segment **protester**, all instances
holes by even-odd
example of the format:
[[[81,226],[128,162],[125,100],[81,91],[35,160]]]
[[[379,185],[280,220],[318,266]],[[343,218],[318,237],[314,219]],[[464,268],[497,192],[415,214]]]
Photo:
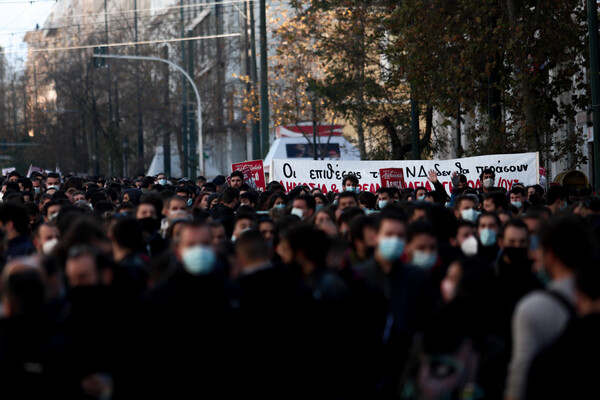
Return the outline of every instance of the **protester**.
[[[0,209],[0,260],[3,318],[0,322],[0,373],[6,398],[239,398],[244,397],[279,398],[383,399],[452,398],[520,399],[581,397],[594,392],[593,369],[585,370],[580,360],[595,360],[599,293],[593,259],[600,230],[600,200],[587,190],[572,198],[564,187],[554,186],[546,193],[533,182],[512,182],[507,194],[496,186],[495,171],[484,167],[478,180],[469,181],[462,171],[452,171],[447,193],[438,170],[421,171],[422,182],[414,188],[381,188],[372,194],[354,173],[338,177],[336,191],[323,185],[286,188],[274,180],[261,192],[244,180],[242,172],[192,180],[164,175],[129,178],[42,173],[28,179],[14,172],[5,178]]]

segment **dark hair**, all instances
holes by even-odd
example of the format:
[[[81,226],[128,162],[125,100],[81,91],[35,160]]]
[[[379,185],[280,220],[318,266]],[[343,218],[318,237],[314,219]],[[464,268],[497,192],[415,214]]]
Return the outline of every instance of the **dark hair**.
[[[235,199],[239,199],[239,191],[237,188],[229,187],[228,187],[223,191],[222,196],[222,200],[224,204],[228,204],[233,202]]]
[[[25,204],[25,200],[23,194],[19,193],[10,193],[4,198],[4,202],[8,203],[12,203],[24,205]],[[30,193],[24,192],[25,193],[29,194]]]
[[[132,218],[124,218],[119,220],[113,227],[112,233],[115,241],[120,246],[134,251],[138,251],[142,250],[143,231],[139,222]]]
[[[565,200],[567,199],[568,193],[567,189],[561,186],[551,186],[546,193],[546,197],[547,205],[553,205],[558,199]]]
[[[288,198],[286,194],[277,191],[271,195],[267,203],[267,208],[270,209],[273,207],[277,199],[279,198],[283,199],[284,203],[288,204]]]
[[[385,220],[391,220],[399,222],[406,225],[407,221],[406,216],[401,208],[392,205],[387,207],[376,217],[375,224],[375,228],[378,232],[383,222]]]
[[[526,193],[524,188],[520,186],[515,186],[517,187],[514,187],[510,190],[510,194],[519,194],[523,196],[526,196]]]
[[[358,201],[357,196],[354,192],[348,191],[344,191],[340,193],[339,194],[338,198],[338,202],[343,198],[350,197],[354,198],[354,199],[358,205]]]
[[[491,199],[496,209],[500,208],[504,210],[508,207],[508,200],[504,193],[496,190],[491,192],[484,194],[483,198],[484,200],[489,199]]]
[[[257,197],[255,193],[253,192],[248,191],[246,192],[245,192],[240,195],[240,199],[248,199],[250,203],[254,204],[255,206],[257,203]]]
[[[350,226],[350,238],[352,243],[355,239],[362,240],[364,239],[363,234],[365,228],[368,227],[375,229],[376,223],[376,218],[372,215],[363,215],[355,218],[351,221]]]
[[[25,177],[23,177],[18,180],[18,183],[21,183],[23,187],[23,188],[25,192],[28,188],[31,191],[33,188],[32,182],[29,178]]]
[[[522,221],[522,220],[518,219],[516,220],[512,220],[507,222],[500,230],[498,236],[500,238],[504,238],[504,235],[506,231],[509,227],[512,227],[518,229],[524,229],[527,234],[529,237],[529,233],[527,225]]]
[[[354,185],[358,185],[359,184],[359,180],[357,176],[353,174],[348,174],[344,176],[342,180],[342,187],[345,187],[346,182],[349,181]]]
[[[31,269],[26,269],[10,274],[5,281],[5,287],[6,295],[10,304],[12,315],[41,315],[43,311],[45,299],[45,286],[39,271]]]
[[[7,190],[10,189],[14,190],[16,192],[20,192],[20,188],[17,182],[14,182],[6,180],[2,183],[2,186],[6,186]]]
[[[396,191],[395,192],[394,188],[388,187],[381,187],[378,192],[379,194],[386,193],[393,199]]]
[[[303,200],[306,204],[308,209],[316,210],[316,203],[314,197],[310,195],[300,195],[296,197],[295,196],[294,200]]]
[[[251,261],[257,261],[268,260],[268,247],[266,242],[260,232],[254,229],[250,229],[242,233],[239,238],[236,239],[235,248],[236,253],[242,253]]]
[[[501,226],[501,222],[497,214],[494,213],[482,212],[478,217],[476,221],[476,225],[474,226],[478,227],[479,225],[480,220],[485,217],[492,217],[495,221],[498,227],[500,228]]]
[[[425,234],[432,236],[436,238],[438,237],[437,233],[433,225],[427,222],[423,221],[416,221],[409,225],[407,231],[407,235],[406,242],[409,243],[418,235]]]
[[[469,195],[459,195],[455,200],[454,204],[454,208],[455,210],[459,210],[460,206],[461,203],[466,200],[473,202],[477,208],[477,204],[476,200]]]
[[[49,172],[46,179],[49,178],[58,178],[60,181],[60,175],[56,172]]]
[[[541,246],[544,251],[552,251],[558,259],[568,267],[575,270],[580,268],[590,262],[591,257],[596,245],[593,235],[589,227],[581,218],[569,215],[551,219],[545,222],[540,226],[538,234]]]
[[[364,191],[360,193],[359,192],[358,199],[359,204],[364,204],[366,208],[371,210],[375,208],[377,197],[375,194],[367,191]]]
[[[29,229],[29,218],[25,210],[24,206],[14,203],[2,203],[0,206],[0,221],[4,224],[10,221],[13,222],[14,229],[20,234],[23,235],[27,234]]]
[[[495,179],[495,174],[494,170],[489,168],[485,168],[480,175],[480,180],[483,180],[483,175],[486,174],[491,174],[493,179]]]
[[[242,181],[243,183],[244,179],[244,175],[242,171],[234,171],[230,174],[230,178],[237,177],[239,177]]]
[[[314,264],[319,269],[325,268],[326,264],[326,258],[330,243],[329,239],[323,231],[317,229],[312,226],[304,224],[297,224],[282,235],[288,241],[290,246],[294,252],[303,251],[306,258]]]
[[[329,202],[326,196],[322,193],[316,193],[312,196],[316,199],[316,198],[320,198],[323,201],[324,205],[328,205],[329,203]]]
[[[17,176],[17,177],[21,178],[21,177],[20,173],[16,170],[12,170],[14,171],[9,172],[7,176],[9,178],[13,176]]]

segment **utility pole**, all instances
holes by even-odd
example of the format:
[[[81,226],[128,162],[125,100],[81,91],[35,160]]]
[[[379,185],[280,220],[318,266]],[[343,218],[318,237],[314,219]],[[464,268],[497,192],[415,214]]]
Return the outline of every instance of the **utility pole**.
[[[420,160],[420,153],[421,151],[420,146],[419,123],[419,113],[418,104],[414,96],[414,90],[415,89],[411,88],[410,96],[411,116],[411,124],[412,146],[412,159],[416,160]]]
[[[252,87],[257,88],[258,84],[256,52],[256,41],[254,8],[255,2],[252,0],[248,2],[249,13],[248,20],[248,24],[250,31],[250,68],[249,75],[251,78],[251,83],[248,84],[249,89]],[[252,139],[253,159],[257,160],[261,158],[261,144],[260,125],[259,120],[256,119],[256,116],[253,116],[251,124]],[[254,97],[256,100],[256,95]]]
[[[194,179],[197,175],[197,151],[196,131],[194,121],[194,112],[193,101],[190,97],[188,100],[188,124],[189,140],[188,144],[189,164],[189,173],[188,175],[190,179]],[[194,59],[195,55],[194,46],[194,41],[189,40],[188,43],[188,66],[187,71],[190,76],[194,78]],[[190,91],[189,95],[193,98],[193,93]],[[188,32],[189,36],[192,36],[192,32]]]
[[[16,143],[18,136],[17,125],[16,100],[14,84],[14,80],[15,79],[11,80],[12,100],[13,105],[12,109],[13,113],[13,122],[14,140]]]
[[[138,164],[138,172],[142,172],[145,171],[144,154],[144,132],[141,96],[141,73],[140,68],[136,68],[137,72],[136,76],[137,96],[137,120]],[[138,43],[138,19],[137,0],[134,0],[134,26],[135,42]],[[140,55],[137,43],[135,46],[135,56]]]
[[[163,124],[163,171],[167,176],[171,176],[171,162],[170,155],[171,157],[170,142],[170,127],[166,115]],[[170,99],[169,94],[170,90],[169,85],[169,65],[165,63],[163,65],[164,87],[164,106],[165,110],[170,110]],[[165,45],[163,48],[163,59],[168,60],[168,52],[169,54],[168,46]]]
[[[182,176],[188,176],[188,129],[187,106],[187,83],[184,79],[182,82],[182,129],[183,133],[182,142],[182,154],[183,158],[181,163],[182,167]],[[184,0],[180,0],[181,36],[182,40],[185,36],[184,2]],[[185,45],[185,41],[181,41],[181,65],[186,66]]]
[[[113,119],[111,92],[112,92],[110,83],[111,81],[110,69],[110,65],[108,64],[106,65],[107,71],[107,78],[108,86],[107,84],[108,92],[108,98],[109,118],[109,122],[112,123]],[[105,16],[105,36],[106,44],[109,44],[108,26],[107,0],[104,0]],[[108,54],[108,46],[105,49],[105,54]]]
[[[260,121],[262,145],[262,158],[265,158],[269,150],[269,123],[270,119],[269,112],[268,83],[267,56],[267,40],[266,17],[266,0],[260,0],[260,8],[259,12],[260,26]]]
[[[600,67],[599,52],[597,14],[597,5],[596,0],[587,0],[590,55],[590,65],[592,104],[594,141],[593,145],[594,151],[594,183],[596,194],[600,189],[600,109],[600,83],[599,79]]]

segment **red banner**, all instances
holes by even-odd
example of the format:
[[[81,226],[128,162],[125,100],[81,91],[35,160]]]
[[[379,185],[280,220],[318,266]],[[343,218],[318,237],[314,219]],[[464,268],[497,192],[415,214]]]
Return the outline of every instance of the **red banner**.
[[[384,168],[379,170],[380,174],[381,182],[381,187],[395,187],[401,189],[406,187],[404,177],[403,168]]]
[[[266,188],[266,184],[263,164],[263,160],[258,160],[254,161],[249,161],[238,163],[232,164],[232,171],[242,171],[244,174],[244,181],[251,186],[252,181],[260,191],[264,191]]]

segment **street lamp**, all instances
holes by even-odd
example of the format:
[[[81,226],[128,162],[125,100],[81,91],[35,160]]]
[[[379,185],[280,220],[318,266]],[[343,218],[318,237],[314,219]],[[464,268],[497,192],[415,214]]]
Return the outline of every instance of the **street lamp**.
[[[123,178],[124,178],[128,177],[128,159],[129,141],[127,137],[125,136],[122,143],[123,147]]]
[[[316,94],[312,86],[313,85],[309,85],[306,90],[309,99],[311,103],[312,120],[313,140],[313,159],[316,160],[318,159],[317,154],[317,131],[316,108]]]

